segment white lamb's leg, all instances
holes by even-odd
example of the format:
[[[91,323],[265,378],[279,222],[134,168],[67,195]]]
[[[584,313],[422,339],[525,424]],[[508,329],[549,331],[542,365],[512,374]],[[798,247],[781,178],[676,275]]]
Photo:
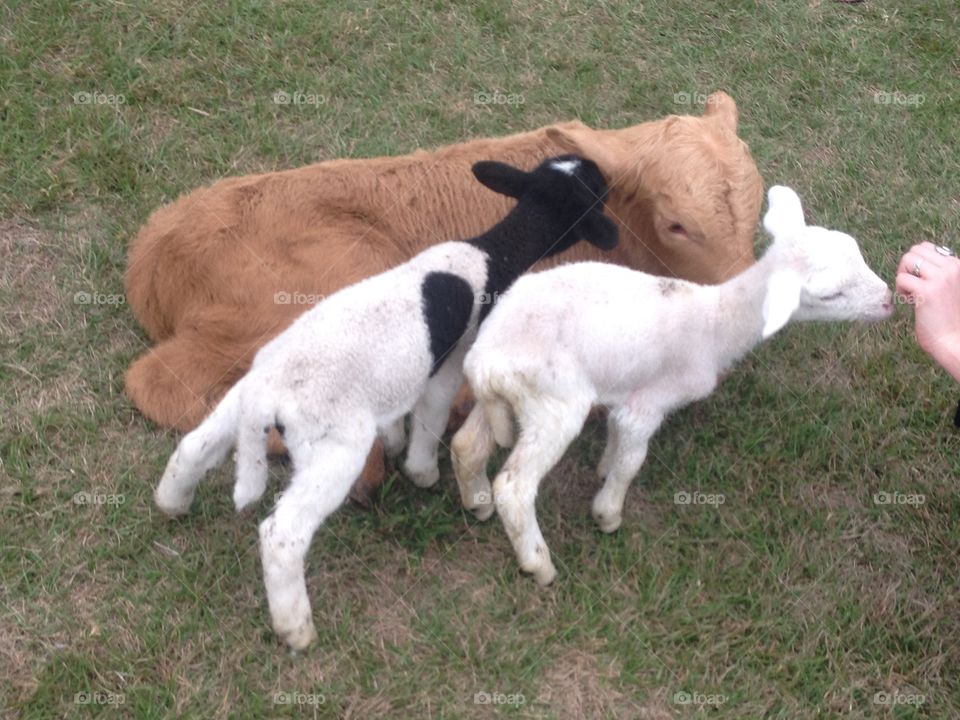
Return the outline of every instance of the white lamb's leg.
[[[540,585],[549,585],[557,574],[536,518],[535,501],[540,481],[560,459],[568,446],[580,431],[590,409],[590,401],[566,400],[562,402],[537,400],[536,407],[528,400],[522,408],[516,408],[520,434],[512,453],[494,482],[493,489],[497,510],[517,555],[521,569],[532,574]]]
[[[451,445],[451,454],[462,502],[465,509],[472,511],[479,520],[484,521],[491,517],[495,509],[491,485],[486,473],[486,464],[496,445],[491,426],[487,420],[483,404],[478,401],[463,425],[454,436]]]
[[[614,413],[609,411],[607,419],[607,434],[606,445],[597,468],[597,473],[600,478],[604,478],[608,475],[612,462],[618,451],[619,443],[619,428],[615,420]]]
[[[462,365],[462,352],[454,351],[427,384],[424,393],[412,411],[410,443],[404,469],[406,473],[418,487],[432,487],[439,478],[438,456],[437,451],[448,422],[450,411],[453,401],[463,382]]]
[[[160,510],[171,517],[185,514],[192,503],[197,486],[205,474],[222,463],[234,442],[233,436],[215,441],[199,428],[184,437],[169,460],[161,480],[154,493],[154,499]]]
[[[204,421],[194,430],[183,437],[177,448],[170,458],[154,494],[155,503],[166,515],[175,516],[184,514],[189,510],[198,484],[207,472],[221,464],[236,440],[237,434],[237,419],[240,414],[241,383],[233,387]]]
[[[268,437],[273,426],[271,417],[250,417],[246,416],[240,421],[237,439],[236,466],[236,480],[233,495],[236,511],[241,511],[261,498],[266,488],[268,477],[267,446]]]
[[[604,474],[605,482],[593,500],[592,513],[601,530],[609,534],[618,529],[622,522],[622,514],[626,493],[632,480],[636,475],[645,460],[649,440],[663,420],[664,414],[652,408],[639,408],[631,410],[623,405],[611,411],[607,422],[612,431],[611,436],[616,438],[616,446],[608,458],[605,450],[604,458],[607,462]]]
[[[401,453],[406,444],[405,418],[401,417],[393,423],[386,427],[381,429],[379,434],[384,446],[387,455],[391,457],[395,457]]]
[[[298,457],[293,443],[288,444],[296,468],[289,487],[281,496],[274,512],[261,523],[259,530],[264,580],[273,628],[283,641],[294,649],[304,649],[316,636],[304,575],[304,560],[314,534],[323,521],[344,502],[355,479],[363,468],[366,457],[375,439],[375,431],[372,421],[364,431],[344,440],[325,439],[313,445],[308,458]]]

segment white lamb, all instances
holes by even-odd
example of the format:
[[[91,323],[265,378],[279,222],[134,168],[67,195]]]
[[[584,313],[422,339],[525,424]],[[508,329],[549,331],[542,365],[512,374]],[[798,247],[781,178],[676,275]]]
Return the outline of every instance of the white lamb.
[[[378,433],[384,435],[388,449],[398,453],[404,444],[403,417],[413,411],[412,433],[405,469],[417,485],[427,487],[438,481],[437,447],[447,421],[452,400],[463,381],[462,360],[492,302],[539,259],[566,250],[582,238],[605,250],[615,247],[618,237],[616,225],[602,214],[607,185],[595,164],[573,155],[549,159],[529,173],[498,162],[476,163],[473,174],[490,189],[518,199],[517,205],[493,229],[471,240],[437,244],[404,264],[345,289],[316,305],[257,353],[251,369],[197,429],[185,436],[171,457],[154,496],[157,504],[168,515],[186,513],[203,474],[221,463],[229,450],[236,445],[237,480],[233,497],[238,511],[263,496],[267,480],[266,441],[273,426],[283,434],[295,471],[274,512],[260,524],[261,555],[273,629],[293,648],[303,648],[315,638],[315,631],[304,579],[304,558],[316,529],[345,499]]]
[[[605,482],[593,501],[592,512],[602,531],[612,532],[620,526],[626,490],[645,459],[648,441],[669,412],[710,394],[722,373],[790,320],[882,320],[892,313],[892,295],[884,282],[868,268],[854,239],[843,233],[805,225],[800,199],[790,188],[772,186],[764,226],[775,239],[761,260],[739,276],[720,286],[705,286],[647,275],[618,266],[595,263],[573,264],[521,278],[495,308],[465,360],[464,370],[478,400],[475,408],[452,442],[454,465],[463,504],[481,519],[490,517],[495,505],[522,567],[545,586],[557,575],[536,519],[535,502],[539,483],[578,434],[593,404],[608,407],[608,441],[597,471]],[[485,465],[496,444],[507,447],[513,444],[512,412],[520,429],[516,445],[490,488]]]

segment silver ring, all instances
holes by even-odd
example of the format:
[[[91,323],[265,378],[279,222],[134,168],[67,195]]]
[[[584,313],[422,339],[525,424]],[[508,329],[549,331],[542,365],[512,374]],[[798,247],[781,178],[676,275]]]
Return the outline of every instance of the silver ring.
[[[954,256],[955,254],[953,250],[946,246],[942,245],[937,245],[939,246],[935,246],[935,250],[941,255],[946,256]]]
[[[919,258],[915,263],[913,267],[912,274],[918,278],[922,277],[920,276],[920,269],[921,265],[924,260],[923,258]]]

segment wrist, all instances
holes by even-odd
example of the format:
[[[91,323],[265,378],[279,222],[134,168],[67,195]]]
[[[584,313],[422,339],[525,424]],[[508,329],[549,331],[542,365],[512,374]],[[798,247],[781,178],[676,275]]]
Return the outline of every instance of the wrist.
[[[941,339],[931,351],[930,356],[956,380],[960,383],[960,338],[952,335]]]

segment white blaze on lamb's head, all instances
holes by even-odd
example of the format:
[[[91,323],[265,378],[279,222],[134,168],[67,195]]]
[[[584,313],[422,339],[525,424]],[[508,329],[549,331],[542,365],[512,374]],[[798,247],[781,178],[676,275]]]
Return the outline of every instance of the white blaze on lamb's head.
[[[763,220],[764,227],[775,240],[770,252],[774,252],[781,266],[770,279],[764,305],[764,337],[769,337],[789,321],[834,320],[876,321],[889,317],[893,312],[892,295],[886,283],[868,267],[854,238],[845,233],[816,226],[806,225],[800,200],[793,190],[784,186],[772,186],[768,192],[769,208]]]

